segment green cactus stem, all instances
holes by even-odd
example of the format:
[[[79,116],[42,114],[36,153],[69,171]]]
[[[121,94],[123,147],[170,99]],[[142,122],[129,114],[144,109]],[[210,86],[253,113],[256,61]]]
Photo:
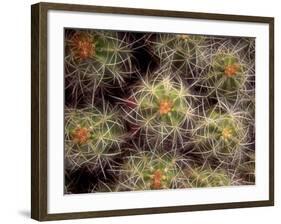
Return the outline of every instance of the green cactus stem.
[[[132,191],[141,190],[157,190],[162,189],[177,188],[182,180],[182,174],[178,164],[178,158],[171,154],[155,154],[148,152],[143,152],[131,156],[127,158],[127,162],[124,164],[120,174],[120,184],[124,190],[134,190]]]
[[[209,95],[213,95],[231,100],[236,99],[239,92],[245,88],[246,80],[247,82],[246,66],[236,54],[232,53],[221,53],[219,52],[213,56],[210,71],[202,78],[201,82],[203,86],[207,87]]]
[[[125,79],[129,77],[136,69],[132,62],[133,58],[133,51],[132,46],[126,34],[122,36],[117,34],[116,32],[88,31],[78,31],[73,34],[71,33],[66,35],[65,66],[66,89],[70,89],[70,93],[79,100],[79,98],[86,97],[87,93],[94,93],[98,90],[102,91],[111,89],[116,85],[122,87],[125,82]],[[89,94],[91,97],[96,94]]]
[[[104,162],[108,162],[116,155],[120,153],[120,146],[124,133],[124,126],[120,118],[117,110],[113,108],[112,110],[107,107],[104,111],[94,107],[82,109],[66,109],[65,114],[65,152],[66,164],[76,169],[82,166],[85,166],[90,168],[94,168]]]
[[[234,159],[236,153],[240,153],[244,145],[247,140],[247,128],[245,127],[244,120],[245,119],[242,114],[221,111],[215,107],[205,114],[207,115],[202,117],[201,121],[198,122],[197,127],[193,131],[193,135],[195,140],[195,144],[199,151],[204,154],[209,153],[221,159],[224,158],[230,158]]]
[[[130,98],[134,103],[134,107],[132,107],[128,110],[125,110],[127,116],[126,117],[133,126],[138,126],[145,135],[149,143],[151,140],[155,143],[163,143],[166,139],[170,139],[175,145],[179,140],[183,141],[182,135],[186,134],[186,130],[193,120],[193,97],[187,87],[184,86],[180,79],[176,80],[169,76],[156,75],[151,78],[143,79],[141,83],[134,89]]]
[[[205,37],[203,36],[184,34],[157,34],[154,40],[148,42],[151,46],[152,53],[158,57],[160,61],[161,66],[168,66],[175,72],[182,74],[188,74],[192,73],[192,68],[194,68],[202,54],[201,54],[204,44]]]

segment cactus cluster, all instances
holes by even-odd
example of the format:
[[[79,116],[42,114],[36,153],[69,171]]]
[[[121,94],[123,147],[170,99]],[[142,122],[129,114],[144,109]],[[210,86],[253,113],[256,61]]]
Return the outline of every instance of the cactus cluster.
[[[155,190],[187,188],[216,187],[255,184],[255,39],[246,37],[230,37],[184,34],[150,33],[72,29],[68,28],[65,31],[65,58],[64,62],[65,96],[65,150],[65,193],[80,193]]]

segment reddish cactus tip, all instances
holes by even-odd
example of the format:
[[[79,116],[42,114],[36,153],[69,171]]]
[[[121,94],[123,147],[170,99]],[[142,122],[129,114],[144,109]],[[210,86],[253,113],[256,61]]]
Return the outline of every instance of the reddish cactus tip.
[[[90,135],[90,130],[84,127],[83,128],[79,127],[78,127],[73,131],[72,135],[72,139],[74,143],[79,144],[83,144],[87,143],[88,139],[89,141]]]
[[[171,100],[161,100],[159,106],[159,111],[160,115],[164,115],[167,114],[172,110],[173,104]]]
[[[95,52],[95,47],[93,43],[92,44],[92,39],[89,35],[82,33],[78,33],[73,36],[71,41],[72,49],[72,50],[74,54],[77,59],[84,60],[90,58]]]
[[[162,188],[162,184],[163,174],[160,170],[157,170],[152,174],[151,179],[151,188],[154,189],[160,189]]]
[[[239,68],[239,65],[235,64],[230,64],[232,65],[227,65],[225,68],[224,72],[226,76],[231,77],[235,76]]]

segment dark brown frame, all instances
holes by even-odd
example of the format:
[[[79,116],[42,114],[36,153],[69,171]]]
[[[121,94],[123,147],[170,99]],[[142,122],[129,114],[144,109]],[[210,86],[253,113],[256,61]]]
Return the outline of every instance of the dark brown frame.
[[[181,212],[204,210],[209,210],[233,208],[269,206],[274,206],[274,18],[270,17],[262,17],[200,13],[177,11],[168,11],[144,9],[95,6],[49,3],[39,3],[31,6],[31,29],[32,27],[31,37],[32,41],[31,46],[31,55],[32,59],[31,68],[31,117],[31,132],[32,136],[31,143],[31,161],[31,218],[41,221],[52,220],[86,218],[133,215],[162,213]],[[269,69],[269,79],[270,99],[269,111],[270,115],[269,122],[269,137],[270,141],[269,146],[269,162],[270,166],[269,171],[269,200],[228,203],[226,203],[165,207],[101,211],[94,211],[70,213],[52,214],[48,214],[47,207],[47,121],[47,39],[47,14],[49,10],[77,11],[84,12],[90,12],[122,14],[171,17],[204,19],[261,23],[269,24],[269,60],[270,64]]]

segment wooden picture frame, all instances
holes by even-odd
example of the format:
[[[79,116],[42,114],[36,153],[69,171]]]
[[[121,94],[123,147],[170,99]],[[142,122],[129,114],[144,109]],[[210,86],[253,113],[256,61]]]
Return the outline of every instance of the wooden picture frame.
[[[174,11],[153,10],[147,9],[123,8],[83,5],[62,4],[50,3],[39,3],[31,6],[31,26],[32,30],[31,35],[32,42],[31,49],[31,75],[32,79],[31,86],[31,127],[32,140],[31,153],[32,157],[31,172],[31,218],[41,221],[67,219],[73,219],[131,215],[152,214],[161,213],[180,212],[234,208],[258,207],[263,206],[274,206],[274,18],[266,17],[231,15]],[[48,86],[48,57],[47,53],[48,47],[48,11],[61,11],[85,13],[96,13],[138,16],[163,17],[168,19],[181,18],[215,21],[266,24],[269,28],[269,65],[268,69],[269,77],[269,122],[268,120],[269,128],[269,149],[268,162],[269,166],[268,181],[268,199],[236,202],[197,204],[191,205],[169,206],[106,210],[98,211],[69,212],[51,213],[48,212],[48,132]]]

